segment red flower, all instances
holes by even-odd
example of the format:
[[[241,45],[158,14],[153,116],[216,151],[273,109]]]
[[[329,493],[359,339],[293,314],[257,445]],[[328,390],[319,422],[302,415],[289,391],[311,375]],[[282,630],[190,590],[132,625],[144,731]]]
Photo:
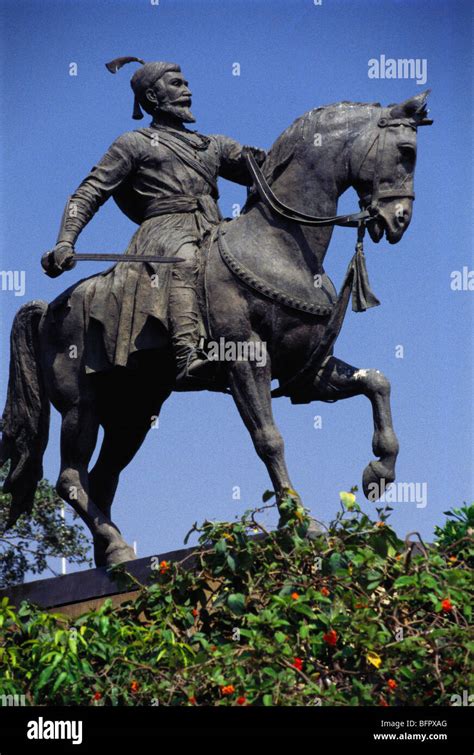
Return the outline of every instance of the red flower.
[[[221,687],[221,691],[223,695],[230,695],[234,693],[235,691],[234,685],[230,684]]]
[[[292,664],[297,670],[302,671],[303,667],[303,662],[301,658],[295,657],[294,660],[293,664]]]
[[[131,684],[130,687],[132,693],[133,693],[137,692],[139,688],[139,684],[138,682],[134,680]]]
[[[291,595],[291,598],[294,600],[298,600],[299,598],[299,594],[297,592],[293,592]]]
[[[327,633],[323,635],[323,639],[325,643],[331,646],[335,646],[337,642],[338,638],[337,632],[335,630],[331,629],[327,632]]]
[[[169,570],[170,566],[169,562],[165,561],[161,561],[163,562],[160,562],[160,573],[163,574],[164,574]]]
[[[99,701],[102,697],[102,695],[101,693],[97,691],[93,696],[93,700]]]
[[[387,680],[387,685],[391,691],[395,690],[397,686],[397,682],[393,679],[391,678]]]
[[[330,592],[326,587],[323,587],[320,592],[321,592],[322,595],[326,597],[329,596]]]
[[[196,703],[196,699],[195,696],[190,696],[188,699],[189,702],[193,705],[197,704]]]
[[[239,696],[241,697],[237,698],[237,701],[236,701],[238,705],[242,705],[246,704],[246,697],[244,696]]]
[[[448,612],[452,611],[453,607],[454,607],[449,598],[445,598],[441,603],[442,611],[444,612]]]
[[[199,614],[199,612],[195,607],[192,611],[192,615],[195,617],[197,617]]]

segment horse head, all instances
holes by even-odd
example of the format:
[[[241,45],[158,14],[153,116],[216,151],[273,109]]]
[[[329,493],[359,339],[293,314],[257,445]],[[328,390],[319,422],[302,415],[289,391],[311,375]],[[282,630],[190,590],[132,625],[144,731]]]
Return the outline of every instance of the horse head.
[[[417,137],[417,127],[433,123],[427,117],[426,102],[430,89],[399,104],[392,104],[385,108],[375,105],[369,107],[369,124],[357,131],[353,140],[350,156],[351,183],[359,195],[361,207],[368,209],[372,216],[367,223],[367,229],[373,241],[377,244],[385,234],[388,243],[394,244],[400,241],[411,221],[414,196],[414,174],[416,161]]]

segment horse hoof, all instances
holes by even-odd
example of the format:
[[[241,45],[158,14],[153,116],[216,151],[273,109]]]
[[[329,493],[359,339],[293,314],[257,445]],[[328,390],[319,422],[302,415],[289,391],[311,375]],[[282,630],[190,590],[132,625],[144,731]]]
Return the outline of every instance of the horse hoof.
[[[105,555],[105,562],[106,566],[111,566],[117,564],[135,560],[136,556],[134,550],[125,543],[122,545],[117,545],[107,548]]]
[[[393,482],[395,478],[393,473],[388,470],[380,461],[371,461],[365,469],[363,474],[362,485],[365,497],[371,502],[375,502],[382,496],[389,484]]]

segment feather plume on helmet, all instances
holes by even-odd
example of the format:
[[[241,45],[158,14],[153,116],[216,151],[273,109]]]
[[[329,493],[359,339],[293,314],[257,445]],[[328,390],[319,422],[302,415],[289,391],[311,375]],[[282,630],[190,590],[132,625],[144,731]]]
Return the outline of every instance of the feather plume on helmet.
[[[147,110],[145,103],[145,95],[147,90],[151,87],[167,72],[181,72],[180,65],[173,63],[160,61],[152,62],[146,62],[139,58],[130,56],[117,58],[105,64],[107,69],[114,74],[121,69],[124,65],[134,62],[141,64],[141,68],[135,71],[131,79],[130,84],[134,94],[134,104],[132,116],[136,120],[143,119],[142,107]]]

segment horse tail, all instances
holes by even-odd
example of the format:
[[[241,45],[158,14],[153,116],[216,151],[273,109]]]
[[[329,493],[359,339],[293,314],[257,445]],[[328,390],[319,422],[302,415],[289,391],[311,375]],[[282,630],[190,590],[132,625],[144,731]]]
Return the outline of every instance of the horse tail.
[[[6,405],[1,422],[2,437],[0,443],[0,466],[10,460],[10,467],[2,491],[12,495],[11,507],[5,529],[11,528],[23,513],[31,513],[37,486],[43,475],[42,459],[48,441],[50,410],[50,405],[41,371],[38,338],[40,321],[48,306],[46,302],[36,300],[23,305],[15,315],[10,338],[10,363]]]

